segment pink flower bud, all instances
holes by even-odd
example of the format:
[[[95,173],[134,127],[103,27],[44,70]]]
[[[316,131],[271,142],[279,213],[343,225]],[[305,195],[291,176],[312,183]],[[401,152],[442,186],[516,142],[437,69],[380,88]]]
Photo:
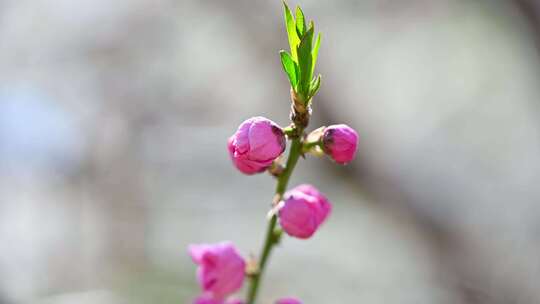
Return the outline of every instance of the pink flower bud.
[[[203,295],[194,300],[192,303],[195,304],[222,304],[224,303],[223,300],[212,298],[211,296]]]
[[[345,164],[353,160],[356,154],[358,138],[358,135],[355,130],[344,124],[330,126],[325,129],[323,137],[323,143],[324,151],[335,161],[340,164]]]
[[[279,222],[284,231],[291,236],[303,239],[311,237],[328,216],[331,211],[331,205],[325,196],[320,193],[316,188],[310,185],[300,185],[286,192],[284,196],[284,200],[280,203],[278,212]]]
[[[244,302],[240,300],[236,299],[232,299],[226,300],[214,298],[212,296],[206,295],[202,295],[195,299],[192,303],[195,304],[244,304]]]
[[[189,245],[189,253],[195,263],[199,265],[197,272],[197,279],[203,290],[214,299],[222,299],[241,288],[244,278],[246,264],[244,260],[232,243],[226,242],[216,244],[211,244]]]
[[[303,304],[300,301],[294,298],[282,298],[277,301],[276,304]]]
[[[228,149],[232,160],[235,166],[242,172],[249,175],[262,172],[272,164],[273,160],[280,156],[285,149],[285,139],[284,134],[280,127],[272,121],[262,117],[253,117],[243,122],[239,127],[235,134],[228,139]]]

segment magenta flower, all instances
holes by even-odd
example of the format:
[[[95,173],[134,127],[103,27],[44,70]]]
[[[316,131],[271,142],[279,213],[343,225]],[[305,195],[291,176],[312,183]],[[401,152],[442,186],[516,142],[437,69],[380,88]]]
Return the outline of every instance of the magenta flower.
[[[199,265],[197,272],[197,279],[203,290],[206,294],[210,296],[210,299],[221,300],[241,288],[244,280],[245,270],[246,264],[244,260],[232,243],[228,242],[224,242],[217,244],[202,244],[189,246],[189,253],[195,263]],[[211,304],[215,302],[207,302]]]
[[[279,222],[284,231],[291,236],[303,239],[311,237],[328,216],[331,211],[331,205],[327,198],[314,187],[310,185],[305,184],[296,187],[286,192],[284,196],[284,200],[280,203],[278,212]]]
[[[358,138],[358,135],[355,130],[344,124],[337,125],[333,125],[326,128],[323,135],[323,150],[335,161],[340,164],[345,164],[353,160],[356,154]]]
[[[195,304],[222,304],[224,303],[223,300],[216,299],[211,297],[211,296],[202,295],[194,300],[192,303]]]
[[[282,298],[277,301],[276,304],[302,304],[298,299],[292,298]]]
[[[202,295],[194,300],[192,303],[195,304],[244,304],[244,302],[240,300],[236,299],[232,299],[226,300],[213,298],[212,296],[204,295]]]
[[[262,172],[268,168],[276,158],[280,156],[285,149],[285,139],[284,134],[280,127],[272,121],[263,117],[253,117],[243,122],[239,127],[235,134],[230,137],[228,141],[228,149],[232,160],[235,166],[242,172],[249,175]]]

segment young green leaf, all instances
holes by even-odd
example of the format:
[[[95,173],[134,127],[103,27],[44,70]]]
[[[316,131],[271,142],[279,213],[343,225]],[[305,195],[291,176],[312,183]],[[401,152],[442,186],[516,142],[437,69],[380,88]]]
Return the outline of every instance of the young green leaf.
[[[299,5],[296,8],[296,30],[299,38],[300,37],[301,38],[304,34],[306,31],[306,24],[304,14]]]
[[[295,21],[290,10],[285,1],[283,1],[284,9],[284,15],[286,28],[288,36],[288,39],[291,51],[292,58],[296,61],[297,61],[297,47],[300,41],[300,40],[297,34],[296,28]]]
[[[317,93],[320,87],[321,80],[321,76],[320,74],[315,78],[314,78],[310,85],[310,89],[309,98],[310,99]]]
[[[296,84],[294,88],[294,89],[296,93],[298,85],[300,78],[300,69],[298,63],[297,63],[293,61],[294,65],[295,72],[296,76]]]
[[[315,44],[312,51],[312,67],[311,74],[313,75],[317,60],[318,56],[318,54],[321,38],[321,34],[319,33],[315,42]]]
[[[290,54],[283,50],[281,50],[280,53],[281,61],[283,68],[287,75],[289,79],[290,83],[293,88],[295,88],[297,83],[297,73],[295,63],[292,58]]]
[[[314,28],[311,26],[302,38],[298,47],[298,51],[297,53],[298,57],[298,61],[300,72],[300,77],[298,83],[298,89],[303,96],[308,97],[309,90],[309,86],[312,76],[312,62],[311,49],[312,45],[313,35]]]

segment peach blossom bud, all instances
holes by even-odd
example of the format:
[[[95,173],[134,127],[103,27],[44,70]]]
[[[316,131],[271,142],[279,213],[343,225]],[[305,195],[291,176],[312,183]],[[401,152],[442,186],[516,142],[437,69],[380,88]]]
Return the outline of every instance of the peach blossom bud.
[[[286,192],[284,196],[284,200],[279,204],[278,209],[279,223],[285,232],[291,236],[303,239],[311,237],[328,216],[331,211],[331,205],[327,198],[323,195],[314,187],[310,185],[300,185]]]
[[[343,124],[329,126],[325,129],[323,137],[323,148],[326,154],[327,154],[335,161],[340,164],[345,164],[353,160],[356,154],[358,138],[358,135],[355,130]]]
[[[228,141],[228,151],[235,166],[242,172],[249,175],[262,172],[268,168],[276,158],[280,156],[285,149],[285,137],[283,131],[277,124],[270,120],[263,117],[253,117],[243,122],[239,127],[235,134],[230,137]]]
[[[203,290],[214,299],[223,299],[241,288],[244,280],[245,270],[246,263],[232,243],[227,242],[216,244],[202,244],[189,246],[189,253],[195,263],[199,266],[197,270],[197,279]]]

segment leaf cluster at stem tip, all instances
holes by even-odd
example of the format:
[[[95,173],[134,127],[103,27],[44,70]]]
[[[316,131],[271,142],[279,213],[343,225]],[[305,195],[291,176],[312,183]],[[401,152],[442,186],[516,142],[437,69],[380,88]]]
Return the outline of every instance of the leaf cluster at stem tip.
[[[320,86],[321,76],[313,77],[313,75],[317,59],[321,38],[320,32],[313,44],[314,32],[314,24],[311,20],[307,26],[304,14],[300,7],[297,5],[294,18],[291,11],[285,2],[283,1],[285,22],[291,54],[281,49],[280,54],[282,65],[291,85],[292,89],[306,106],[311,99],[317,92]]]

